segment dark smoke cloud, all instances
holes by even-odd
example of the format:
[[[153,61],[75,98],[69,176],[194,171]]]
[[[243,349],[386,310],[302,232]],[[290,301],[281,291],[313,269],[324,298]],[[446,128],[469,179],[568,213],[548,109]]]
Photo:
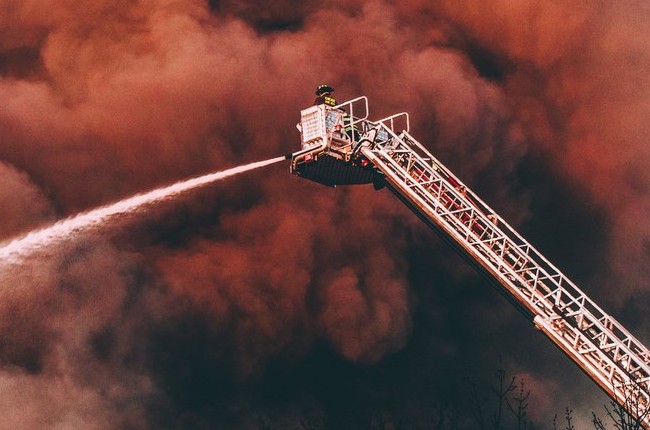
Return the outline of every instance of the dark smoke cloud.
[[[536,144],[535,150],[543,153],[549,160],[548,166],[557,175],[590,196],[597,207],[606,211],[611,223],[610,247],[612,278],[624,289],[639,292],[647,288],[648,224],[639,221],[648,206],[647,146],[648,126],[644,119],[648,110],[648,54],[643,41],[647,35],[644,19],[650,11],[643,2],[631,2],[625,5],[575,4],[560,2],[518,2],[503,1],[493,5],[486,14],[483,7],[469,2],[450,3],[441,10],[422,2],[418,7],[444,16],[460,24],[474,42],[515,67],[503,80],[514,113]]]
[[[78,240],[74,246],[60,245],[55,252],[38,253],[22,266],[4,266],[0,272],[2,303],[0,326],[3,334],[1,379],[4,393],[0,401],[5,426],[12,428],[137,428],[146,423],[142,399],[154,393],[148,375],[132,363],[127,366],[126,357],[134,352],[133,325],[142,325],[141,321],[133,323],[124,305],[128,300],[127,286],[133,282],[133,259],[97,238],[90,240]],[[106,342],[115,342],[108,348]]]
[[[45,222],[186,177],[288,152],[298,146],[295,124],[300,109],[312,102],[314,86],[327,81],[341,100],[367,94],[373,119],[404,110],[411,113],[412,132],[510,221],[522,227],[598,294],[596,298],[625,309],[630,327],[647,333],[644,313],[650,232],[643,218],[650,206],[648,166],[648,7],[640,2],[615,4],[499,0],[491,3],[409,0],[393,5],[383,1],[345,2],[149,0],[36,2],[0,0],[0,236],[5,240]],[[288,176],[284,165],[232,179],[165,205],[128,225],[112,226],[113,237],[77,237],[20,267],[2,266],[0,381],[13,396],[2,396],[0,408],[14,428],[255,428],[259,416],[269,416],[290,428],[299,416],[312,415],[340,428],[359,426],[374,411],[417,417],[431,410],[424,400],[451,397],[459,390],[449,369],[482,367],[503,349],[507,359],[541,394],[539,418],[559,405],[548,400],[564,378],[576,380],[570,369],[555,369],[558,357],[540,338],[532,340],[524,320],[491,292],[392,196],[363,188],[329,190]]]

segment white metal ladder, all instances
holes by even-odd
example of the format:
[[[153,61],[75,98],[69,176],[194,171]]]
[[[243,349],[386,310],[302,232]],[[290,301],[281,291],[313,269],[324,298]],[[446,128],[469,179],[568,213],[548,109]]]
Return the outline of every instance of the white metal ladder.
[[[359,152],[384,174],[388,186],[413,210],[429,224],[443,232],[502,287],[533,320],[536,326],[572,359],[614,399],[646,427],[650,429],[650,351],[611,316],[606,313],[475,194],[406,131],[398,133],[394,130],[394,117],[367,124],[375,127],[369,142],[362,139]],[[380,140],[375,136],[386,136]]]

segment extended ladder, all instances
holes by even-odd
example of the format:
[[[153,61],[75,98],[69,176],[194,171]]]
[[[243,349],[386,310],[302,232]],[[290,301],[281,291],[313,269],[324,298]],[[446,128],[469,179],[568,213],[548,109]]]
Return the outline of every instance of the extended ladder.
[[[358,151],[383,174],[390,189],[429,225],[439,230],[497,282],[533,320],[536,326],[581,367],[606,392],[646,427],[650,429],[650,352],[616,320],[606,313],[475,194],[406,131],[397,133],[394,129],[394,116],[388,119],[366,124],[370,131],[360,140]]]

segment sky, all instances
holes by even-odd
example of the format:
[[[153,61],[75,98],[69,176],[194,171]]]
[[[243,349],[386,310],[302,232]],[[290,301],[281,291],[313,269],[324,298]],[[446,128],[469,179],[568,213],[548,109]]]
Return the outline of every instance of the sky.
[[[645,2],[497,0],[491,2],[406,0],[398,3],[376,0],[356,1],[118,0],[78,1],[0,0],[0,240],[6,241],[69,216],[186,178],[292,152],[299,147],[298,113],[313,102],[316,85],[329,83],[339,101],[367,95],[372,119],[403,111],[411,115],[411,133],[594,299],[648,345],[649,339],[650,211],[650,92],[649,5]],[[585,418],[606,401],[597,388],[500,295],[391,194],[368,186],[328,188],[290,175],[284,163],[228,179],[107,226],[105,231],[74,235],[18,264],[0,264],[0,411],[10,428],[71,429],[217,429],[298,428],[321,423],[336,429],[378,428],[377,420],[414,423],[430,420],[437,411],[470,415],[477,403],[467,405],[468,384],[487,396],[500,357],[509,373],[521,375],[532,392],[530,416],[551,429],[552,417],[569,407]]]

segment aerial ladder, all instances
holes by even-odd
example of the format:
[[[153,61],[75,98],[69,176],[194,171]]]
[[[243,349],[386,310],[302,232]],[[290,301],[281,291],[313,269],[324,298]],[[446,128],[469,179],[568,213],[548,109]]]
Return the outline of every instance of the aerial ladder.
[[[604,311],[424,147],[410,133],[409,115],[403,112],[375,121],[369,120],[368,99],[363,96],[333,107],[322,105],[312,106],[302,111],[299,125],[302,149],[286,157],[291,159],[291,173],[328,186],[374,183],[376,189],[387,187],[418,216],[455,248],[474,266],[481,271],[558,347],[569,357],[614,400],[645,428],[650,430],[650,351],[615,319]]]

